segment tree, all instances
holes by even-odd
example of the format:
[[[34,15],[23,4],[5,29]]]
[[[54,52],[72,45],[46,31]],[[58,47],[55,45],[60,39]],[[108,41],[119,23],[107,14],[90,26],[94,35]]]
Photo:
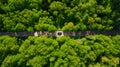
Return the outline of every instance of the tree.
[[[1,36],[0,39],[0,64],[1,64],[3,60],[4,60],[7,55],[9,55],[16,54],[18,51],[19,45],[17,45],[17,39],[13,37],[5,36]]]
[[[57,29],[54,25],[50,25],[48,29],[48,31],[53,32],[57,30]]]
[[[18,23],[15,27],[15,30],[18,31],[24,31],[26,29],[24,25],[22,23]]]
[[[50,7],[51,10],[61,10],[59,11],[63,10],[66,5],[64,3],[57,1],[55,1],[51,3],[49,7]]]

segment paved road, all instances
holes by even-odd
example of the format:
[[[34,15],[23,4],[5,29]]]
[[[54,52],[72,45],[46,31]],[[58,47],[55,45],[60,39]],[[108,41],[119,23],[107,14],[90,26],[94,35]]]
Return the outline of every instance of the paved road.
[[[84,31],[70,32],[64,32],[60,31],[52,32],[45,31],[39,32],[40,31],[32,32],[0,32],[0,36],[5,35],[13,36],[20,37],[34,36],[49,35],[47,36],[82,36],[91,35],[98,34],[111,35],[120,35],[120,31],[117,31],[113,30],[111,31]],[[58,35],[58,34],[59,34],[60,35]]]

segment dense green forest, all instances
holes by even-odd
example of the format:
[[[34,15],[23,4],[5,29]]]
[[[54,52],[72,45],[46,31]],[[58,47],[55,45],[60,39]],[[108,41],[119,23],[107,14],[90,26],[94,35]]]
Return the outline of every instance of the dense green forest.
[[[69,31],[75,31],[94,30],[105,30],[103,31],[110,30],[120,30],[120,0],[0,0],[0,30],[3,31],[26,31],[30,32],[35,31],[54,31],[58,30]]]
[[[96,31],[106,31],[115,30],[120,31],[120,0],[0,0],[0,31],[13,32],[18,32],[25,31],[29,32],[40,31],[48,31],[53,32],[57,30],[70,31],[84,31],[89,30]],[[101,35],[91,35],[83,37],[68,37],[70,36],[55,37],[49,36],[49,37],[45,35],[37,37],[33,36],[25,37],[24,38],[12,37],[6,35],[2,36],[0,36],[0,67],[120,67],[120,35],[111,36]]]
[[[120,58],[120,35],[113,36],[97,35],[91,36],[93,35],[88,35],[90,36],[87,36],[75,39],[67,36],[59,37],[56,38],[44,36],[37,37],[33,36],[29,36],[28,38],[24,38],[24,40],[20,38],[13,37],[7,36],[1,36],[0,39],[0,63],[1,67],[118,67],[120,66],[119,62],[120,60],[119,56]]]

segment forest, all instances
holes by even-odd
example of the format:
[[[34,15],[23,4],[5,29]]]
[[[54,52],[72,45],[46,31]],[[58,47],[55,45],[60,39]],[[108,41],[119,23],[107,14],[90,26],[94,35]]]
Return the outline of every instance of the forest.
[[[120,31],[120,0],[0,0],[0,32],[26,32],[45,31],[54,32],[60,30],[67,32],[88,31],[88,30],[95,31],[108,31],[113,30]],[[37,37],[33,36],[23,37],[13,37],[6,35],[0,36],[0,67],[119,67],[120,65],[120,34],[111,36],[111,35],[96,34],[94,35],[90,35],[81,37],[73,37],[67,36],[55,37],[44,35]]]
[[[120,0],[0,0],[0,31],[18,31],[16,32],[25,31],[31,32],[36,31],[48,31],[52,32],[57,30],[70,31],[76,31],[95,30],[100,30],[104,31],[111,30],[120,30]]]
[[[56,38],[44,36],[37,37],[33,36],[29,36],[28,38],[23,38],[25,39],[13,37],[7,36],[1,36],[0,39],[0,63],[1,67],[118,67],[120,66],[119,62],[120,60],[119,56],[120,58],[120,35],[112,36],[101,35],[103,34],[99,35],[95,35],[93,36],[91,35],[79,38],[72,38],[68,36],[58,37]]]

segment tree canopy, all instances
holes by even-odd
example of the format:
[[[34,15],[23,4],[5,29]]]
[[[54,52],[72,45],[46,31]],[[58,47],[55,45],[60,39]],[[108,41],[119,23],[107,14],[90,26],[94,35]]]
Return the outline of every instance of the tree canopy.
[[[119,63],[120,47],[119,49],[120,45],[119,39],[120,41],[120,35],[113,36],[97,35],[91,36],[93,35],[91,35],[80,38],[74,39],[70,37],[66,36],[58,37],[56,38],[44,36],[37,37],[31,36],[23,40],[19,38],[12,37],[6,36],[1,36],[0,39],[0,63],[1,67],[39,67],[108,67],[106,66],[113,67],[117,67],[120,65]]]
[[[120,28],[120,15],[119,11],[120,11],[118,7],[120,6],[120,1],[118,0],[105,0],[107,1],[101,0],[102,1],[96,0],[88,0],[90,1],[84,0],[4,0],[0,0],[0,30],[3,31],[26,31],[30,32],[35,31],[55,31],[60,29],[64,31],[76,31],[93,30],[105,30],[103,31],[112,30],[119,30]],[[71,27],[70,27],[66,24],[69,24],[71,22],[75,25]],[[53,26],[53,30],[52,28]],[[21,27],[23,28],[20,28]]]

